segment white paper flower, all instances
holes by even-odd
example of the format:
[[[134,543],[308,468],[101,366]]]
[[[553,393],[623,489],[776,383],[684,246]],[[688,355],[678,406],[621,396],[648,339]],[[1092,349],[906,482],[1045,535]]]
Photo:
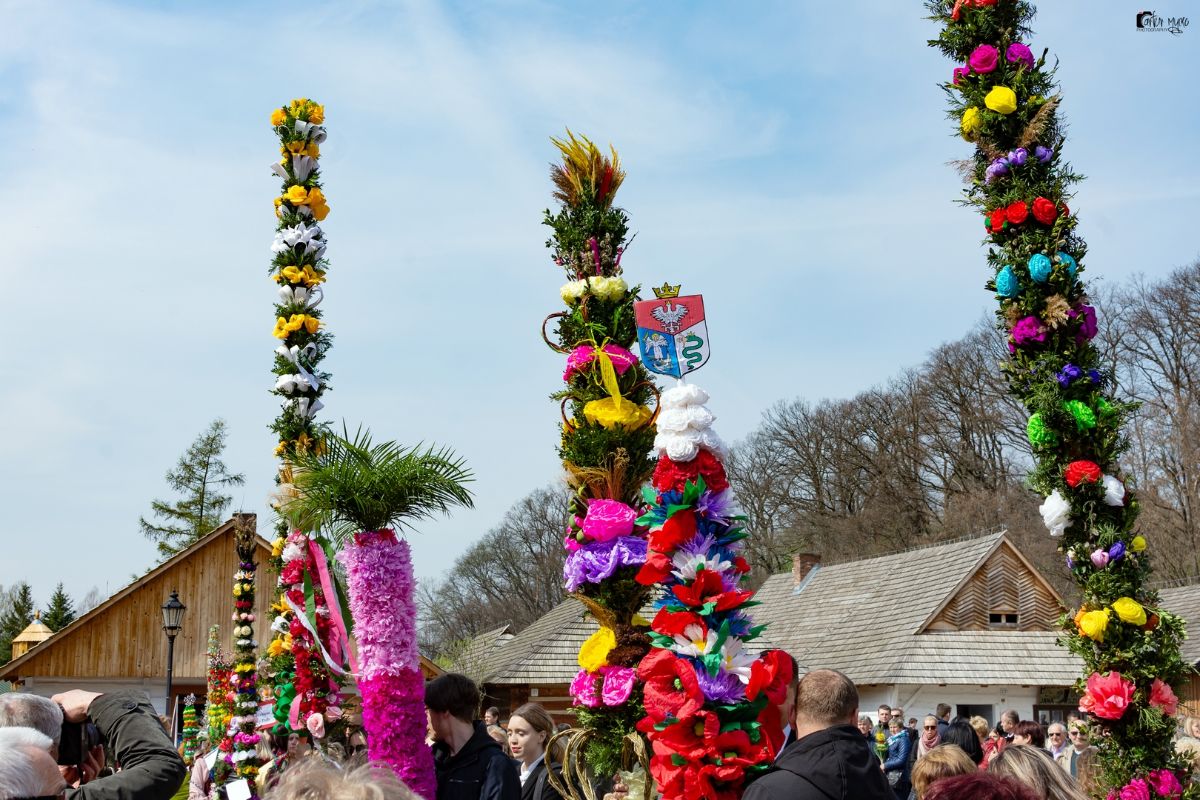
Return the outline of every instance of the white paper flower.
[[[560,289],[560,295],[563,301],[568,305],[575,305],[587,290],[587,282],[583,280],[576,280],[564,284]]]
[[[282,551],[281,556],[284,563],[304,558],[304,552],[301,546],[297,543],[293,542],[289,542]]]
[[[1058,537],[1062,536],[1066,528],[1072,524],[1070,503],[1063,497],[1059,491],[1055,490],[1039,508],[1044,522],[1052,537]]]
[[[1105,489],[1105,494],[1104,501],[1107,505],[1117,507],[1123,506],[1126,489],[1122,481],[1115,477],[1110,475],[1103,475],[1102,482]]]

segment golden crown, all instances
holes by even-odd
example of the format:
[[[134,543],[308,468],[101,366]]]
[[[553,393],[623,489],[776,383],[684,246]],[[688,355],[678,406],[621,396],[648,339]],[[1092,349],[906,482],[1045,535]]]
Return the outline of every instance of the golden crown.
[[[657,299],[666,299],[679,297],[681,285],[674,285],[664,282],[663,287],[655,287],[652,289]]]

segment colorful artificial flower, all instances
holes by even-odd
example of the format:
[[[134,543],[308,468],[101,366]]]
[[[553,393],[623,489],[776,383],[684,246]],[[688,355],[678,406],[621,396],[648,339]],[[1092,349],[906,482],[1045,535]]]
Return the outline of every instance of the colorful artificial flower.
[[[636,681],[636,671],[630,667],[618,666],[607,666],[600,669],[603,676],[601,692],[601,698],[604,705],[611,706],[619,706],[625,703],[631,695]]]
[[[1081,634],[1097,642],[1103,642],[1106,630],[1112,614],[1108,608],[1086,611],[1082,610],[1076,615],[1075,622]]]
[[[276,108],[271,112],[270,121],[271,125],[277,127],[286,123],[287,113],[283,108]]]
[[[1053,430],[1048,426],[1040,413],[1035,413],[1029,417],[1027,424],[1027,435],[1030,442],[1035,448],[1041,448],[1051,446],[1057,442],[1057,437]]]
[[[1052,263],[1046,255],[1038,253],[1030,257],[1028,264],[1029,273],[1032,279],[1039,283],[1046,283],[1051,275],[1053,267]]]
[[[1095,427],[1097,423],[1096,416],[1093,410],[1085,403],[1079,400],[1068,400],[1063,403],[1063,407],[1073,418],[1079,431],[1084,431],[1089,430]]]
[[[1023,201],[1016,201],[1009,204],[1005,209],[1005,214],[1007,221],[1013,224],[1020,224],[1026,221],[1029,211],[1027,204]]]
[[[1047,198],[1039,196],[1033,202],[1031,211],[1035,219],[1039,222],[1046,225],[1050,225],[1057,219],[1058,213],[1058,209],[1054,203]]]
[[[578,656],[578,662],[581,668],[589,672],[596,672],[607,663],[607,658],[612,649],[616,647],[616,636],[614,631],[608,627],[602,626],[587,639],[581,647]]]
[[[697,521],[695,512],[690,509],[682,509],[673,514],[664,522],[662,526],[651,532],[648,539],[650,548],[657,551],[668,555],[674,552],[678,547],[694,538],[697,531]]]
[[[1131,541],[1129,549],[1135,553],[1143,552],[1147,547],[1146,539],[1141,535],[1135,535]]]
[[[1124,505],[1124,500],[1126,492],[1126,487],[1120,479],[1110,475],[1103,475],[1102,480],[1105,490],[1105,495],[1104,500],[1105,504],[1114,507],[1120,507]]]
[[[997,274],[995,282],[996,291],[1001,297],[1010,298],[1016,297],[1019,293],[1019,283],[1016,275],[1011,266],[1005,264]]]
[[[1056,255],[1055,259],[1058,263],[1063,264],[1067,269],[1070,276],[1074,277],[1078,269],[1078,265],[1074,257],[1064,252],[1060,251]]]
[[[1018,347],[1023,347],[1033,344],[1045,343],[1047,332],[1040,319],[1034,316],[1026,316],[1018,321],[1014,326],[1012,332],[1013,343]]]
[[[1098,569],[1103,569],[1108,565],[1110,558],[1106,549],[1099,548],[1091,552],[1090,559],[1094,567]]]
[[[1146,612],[1144,607],[1131,598],[1127,597],[1122,597],[1112,603],[1112,607],[1121,621],[1131,625],[1142,626],[1146,624],[1147,618]]]
[[[1039,508],[1044,522],[1052,537],[1058,537],[1062,536],[1066,528],[1070,527],[1073,521],[1071,517],[1071,505],[1058,490],[1054,490]]]
[[[973,50],[968,59],[968,63],[973,72],[981,74],[989,73],[995,70],[999,61],[999,52],[996,47],[988,44],[981,44]]]
[[[1103,474],[1099,466],[1094,462],[1087,460],[1077,460],[1068,464],[1064,471],[1064,479],[1069,487],[1076,488],[1082,483],[1096,483],[1100,481]]]
[[[569,306],[573,306],[578,303],[587,290],[587,284],[586,280],[574,280],[566,283],[560,289],[560,295],[563,301]]]
[[[1146,780],[1138,778],[1132,780],[1117,792],[1112,792],[1107,796],[1115,800],[1152,800],[1151,790]]]
[[[682,491],[688,481],[694,482],[699,478],[703,478],[706,488],[714,492],[721,492],[729,488],[729,483],[723,465],[710,451],[701,449],[693,459],[683,462],[676,462],[666,457],[660,457],[652,478],[652,484],[659,492],[672,491]]]
[[[1177,713],[1179,701],[1171,686],[1160,679],[1155,678],[1151,685],[1148,702],[1150,706],[1160,709],[1165,716],[1173,716]]]
[[[572,695],[574,704],[595,708],[600,706],[602,701],[596,689],[597,677],[586,670],[581,669],[573,680],[570,686],[570,694]]]
[[[1080,343],[1093,339],[1098,334],[1098,328],[1096,316],[1094,308],[1085,304],[1081,304],[1071,312],[1072,318],[1077,320],[1079,325],[1077,340]]]
[[[634,523],[638,515],[630,506],[618,500],[596,499],[588,502],[587,511],[581,525],[582,532],[594,541],[603,542],[629,535],[633,531]]]
[[[1015,92],[1010,88],[1003,86],[995,86],[985,97],[985,105],[991,110],[1002,115],[1007,115],[1013,113],[1017,107],[1017,98]]]
[[[647,558],[647,541],[638,536],[624,536],[612,540],[582,544],[570,536],[564,542],[569,552],[564,561],[563,572],[565,589],[569,592],[575,592],[585,584],[598,584],[611,577],[622,567],[643,567]]]
[[[952,83],[957,86],[963,78],[968,77],[971,73],[969,64],[953,68],[952,79]]]
[[[961,118],[960,125],[961,136],[968,141],[975,141],[983,125],[983,118],[978,108],[974,107],[969,107],[964,112]]]
[[[1017,42],[1013,42],[1007,48],[1005,54],[1006,60],[1011,63],[1020,63],[1028,70],[1034,69],[1034,58],[1031,50],[1027,45]]]
[[[1146,781],[1154,790],[1157,795],[1161,797],[1174,798],[1182,796],[1183,787],[1174,773],[1168,769],[1162,769],[1149,772]]]
[[[705,699],[699,687],[695,669],[689,661],[678,658],[671,650],[655,648],[640,663],[637,669],[638,678],[643,681],[643,701],[648,717],[655,722],[661,722],[670,716],[682,719],[690,718],[701,710]]]
[[[1132,681],[1126,679],[1118,672],[1112,672],[1105,675],[1094,673],[1089,676],[1086,683],[1087,687],[1079,705],[1080,711],[1093,714],[1101,719],[1114,720],[1120,719],[1129,708],[1136,688]]]

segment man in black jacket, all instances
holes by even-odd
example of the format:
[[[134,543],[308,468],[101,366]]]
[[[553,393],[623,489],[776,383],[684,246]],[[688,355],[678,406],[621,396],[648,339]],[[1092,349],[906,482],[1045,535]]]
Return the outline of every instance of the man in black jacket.
[[[743,796],[743,800],[893,800],[894,796],[880,767],[880,763],[863,744],[863,737],[855,725],[858,709],[858,693],[853,683],[842,673],[832,670],[815,670],[802,677],[797,690],[796,707],[796,741],[785,749],[773,768],[749,786]]]
[[[437,800],[521,800],[521,785],[514,761],[505,755],[501,747],[488,733],[484,725],[475,719],[482,698],[474,682],[461,674],[449,673],[439,677],[427,684],[425,699],[429,720],[434,736],[433,752],[437,782]]]
[[[6,712],[0,724],[20,724],[32,726],[56,741],[60,730],[46,730],[60,724],[63,718],[70,722],[82,723],[89,720],[95,724],[121,769],[113,775],[87,782],[77,788],[67,788],[65,796],[68,800],[122,800],[127,797],[142,800],[166,800],[174,794],[184,779],[186,768],[144,695],[129,690],[101,694],[79,690],[72,690],[51,698],[56,707],[41,697],[20,694],[6,696]]]

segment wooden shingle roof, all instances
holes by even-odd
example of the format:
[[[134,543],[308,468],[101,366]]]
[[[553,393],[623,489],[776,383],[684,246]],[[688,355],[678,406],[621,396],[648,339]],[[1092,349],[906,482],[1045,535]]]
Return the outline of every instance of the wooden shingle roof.
[[[1192,585],[1160,590],[1161,606],[1167,610],[1181,617],[1189,623],[1189,636],[1182,644],[1182,655],[1187,662],[1194,665],[1200,662],[1200,631],[1195,630],[1192,626],[1200,626],[1200,583]]]
[[[763,643],[787,649],[807,669],[830,668],[841,670],[859,685],[909,683],[1067,685],[1074,682],[1082,666],[1072,654],[1055,645],[1056,633],[1048,630],[973,630],[933,631],[927,626],[999,548],[1012,548],[1002,531],[977,538],[931,546],[864,560],[815,568],[797,590],[791,572],[770,577],[754,598],[761,604],[752,610],[755,624],[768,624]]]

